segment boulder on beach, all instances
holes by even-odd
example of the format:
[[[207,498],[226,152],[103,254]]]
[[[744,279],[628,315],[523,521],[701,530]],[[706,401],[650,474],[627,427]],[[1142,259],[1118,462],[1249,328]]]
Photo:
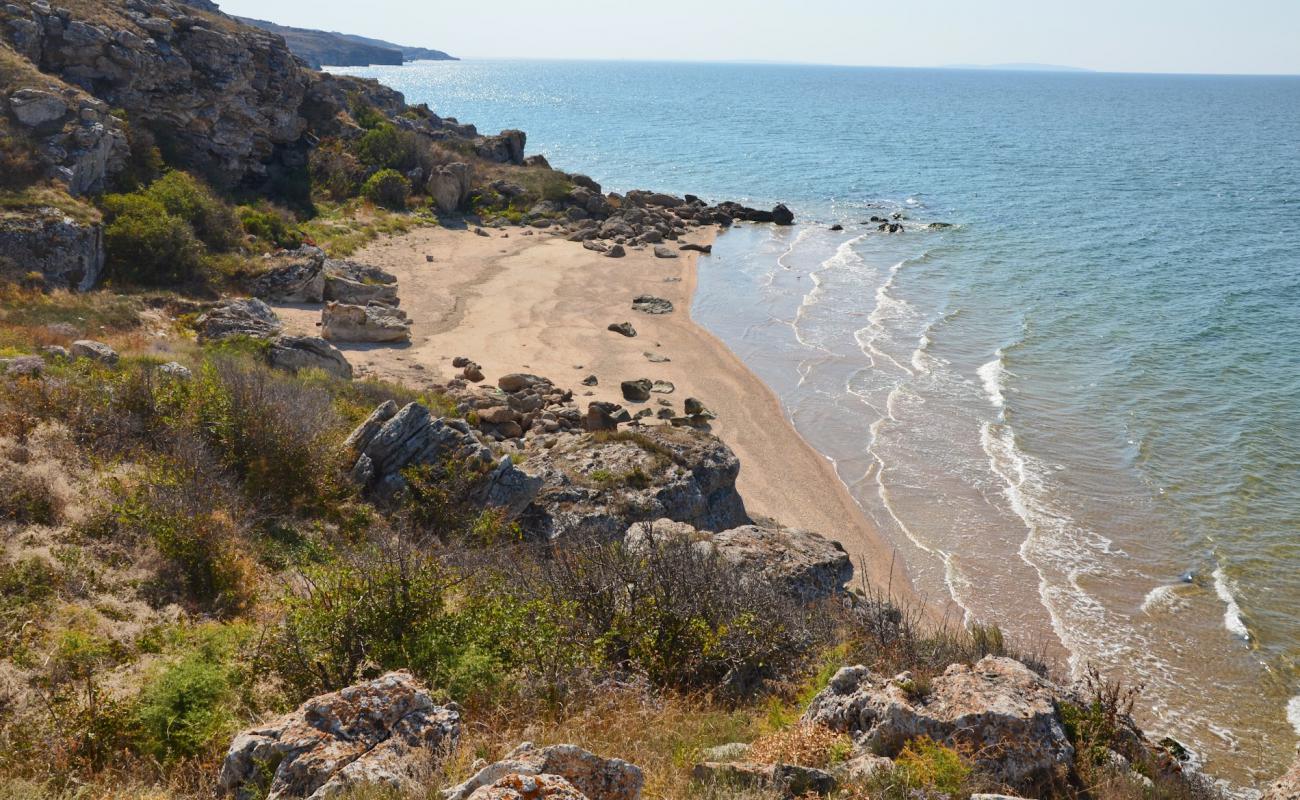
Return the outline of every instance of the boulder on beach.
[[[648,295],[637,296],[633,301],[632,306],[633,310],[652,315],[660,315],[672,313],[674,309],[672,302],[666,299]]]
[[[389,307],[370,305],[364,306],[330,302],[324,308],[322,314],[322,333],[325,339],[336,341],[366,343],[404,342],[410,339],[410,323],[404,312]]]

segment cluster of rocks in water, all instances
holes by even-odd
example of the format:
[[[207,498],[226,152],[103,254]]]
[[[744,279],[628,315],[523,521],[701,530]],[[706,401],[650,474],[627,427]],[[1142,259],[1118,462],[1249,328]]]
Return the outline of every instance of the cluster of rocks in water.
[[[683,242],[675,251],[668,243],[677,242],[693,230],[706,226],[730,226],[740,221],[792,225],[795,217],[785,205],[779,205],[770,211],[751,208],[730,201],[711,205],[693,194],[680,197],[663,193],[635,190],[622,194],[614,193],[602,194],[601,186],[586,175],[567,173],[566,177],[574,186],[563,198],[537,202],[515,222],[502,217],[482,223],[488,227],[525,226],[582,243],[585,248],[612,258],[625,257],[628,248],[652,248],[656,258],[677,259],[680,251],[710,253],[712,246]],[[479,194],[479,203],[487,207],[504,206],[526,193],[524,187],[499,179]]]

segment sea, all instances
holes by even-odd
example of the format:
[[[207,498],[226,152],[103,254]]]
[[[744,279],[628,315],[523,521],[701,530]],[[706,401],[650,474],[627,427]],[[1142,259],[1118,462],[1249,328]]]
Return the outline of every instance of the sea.
[[[782,65],[531,61],[430,62],[342,71],[372,77],[485,132],[519,127],[556,168],[587,173],[612,191],[646,188],[769,207],[783,201],[798,214],[794,227],[743,225],[723,234],[701,266],[693,313],[775,391],[802,437],[828,458],[865,512],[891,541],[917,590],[956,624],[998,625],[1020,649],[1044,655],[1064,677],[1080,678],[1089,668],[1145,686],[1137,708],[1144,726],[1191,746],[1211,774],[1247,784],[1276,774],[1291,760],[1300,726],[1300,78],[1007,72]],[[871,217],[900,220],[902,232],[883,233]]]

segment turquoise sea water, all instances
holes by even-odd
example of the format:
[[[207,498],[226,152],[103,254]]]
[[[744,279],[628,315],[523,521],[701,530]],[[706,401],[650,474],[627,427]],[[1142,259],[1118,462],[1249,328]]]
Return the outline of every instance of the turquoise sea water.
[[[792,229],[745,226],[724,235],[701,267],[694,316],[726,341],[781,397],[801,434],[831,459],[866,511],[895,543],[918,588],[960,619],[999,624],[1026,646],[1043,648],[1066,670],[1122,668],[1144,679],[1143,721],[1194,746],[1214,773],[1240,779],[1273,773],[1290,758],[1300,720],[1300,577],[1300,79],[972,72],[783,66],[461,61],[358,70],[485,131],[520,127],[556,167],[587,172],[610,189],[647,188],[762,204],[786,201],[802,221]],[[897,211],[907,216],[907,233],[890,236],[860,222]]]

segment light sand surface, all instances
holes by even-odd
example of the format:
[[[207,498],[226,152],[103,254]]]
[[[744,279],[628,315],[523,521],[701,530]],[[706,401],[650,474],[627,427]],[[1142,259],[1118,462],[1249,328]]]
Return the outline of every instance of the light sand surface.
[[[682,252],[677,259],[657,259],[651,250],[629,250],[626,258],[611,259],[541,230],[527,236],[521,228],[489,231],[488,238],[463,230],[427,228],[377,242],[356,255],[356,259],[385,269],[398,277],[401,306],[414,322],[410,345],[339,345],[359,373],[419,386],[456,376],[450,360],[461,354],[481,364],[489,384],[508,372],[531,372],[573,390],[583,410],[592,399],[619,402],[634,413],[646,406],[658,412],[657,398],[666,397],[680,415],[685,398],[696,397],[718,416],[711,429],[736,452],[742,464],[738,487],[751,515],[769,517],[787,525],[817,531],[842,543],[873,588],[911,598],[911,589],[892,549],[855,503],[829,462],[798,436],[774,394],[718,339],[691,321],[689,306],[695,287],[696,253]],[[677,388],[671,395],[654,395],[648,404],[626,403],[621,396],[619,382],[641,378],[669,381]],[[319,307],[278,306],[289,333],[318,335]],[[671,300],[676,310],[668,315],[649,315],[631,309],[632,298],[645,293]],[[618,322],[631,322],[639,334],[631,339],[606,329]],[[686,241],[706,243],[714,237],[712,229],[693,233]],[[581,380],[592,373],[600,379],[598,387],[583,387]],[[651,363],[646,352],[668,357],[668,363]],[[680,243],[667,243],[675,253]]]

